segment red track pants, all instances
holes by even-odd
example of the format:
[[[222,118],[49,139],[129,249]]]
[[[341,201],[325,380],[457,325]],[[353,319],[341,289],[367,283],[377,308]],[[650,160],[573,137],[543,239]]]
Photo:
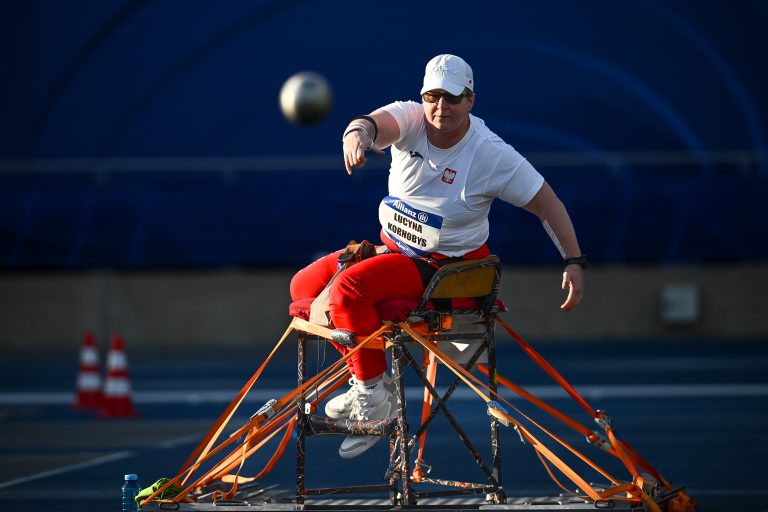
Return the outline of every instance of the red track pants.
[[[334,327],[347,330],[359,335],[367,335],[381,327],[382,321],[375,306],[377,302],[392,299],[421,297],[424,291],[422,279],[414,262],[407,256],[397,253],[388,253],[369,258],[348,268],[336,277],[330,289],[330,314]],[[291,282],[290,289],[292,300],[296,300],[317,297],[336,272],[339,251],[328,255],[314,262],[296,273]],[[388,368],[383,350],[363,349],[358,351],[348,360],[351,372],[359,380],[367,380],[380,375]],[[345,354],[348,349],[332,342],[341,353]]]

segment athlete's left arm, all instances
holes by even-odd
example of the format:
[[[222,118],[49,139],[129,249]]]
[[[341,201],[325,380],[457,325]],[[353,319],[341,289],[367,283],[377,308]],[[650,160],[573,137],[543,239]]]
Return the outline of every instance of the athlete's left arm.
[[[566,209],[549,184],[545,181],[541,188],[531,200],[523,208],[537,216],[540,220],[560,252],[563,259],[581,256],[581,252],[573,225]],[[566,265],[563,272],[562,289],[568,288],[569,292],[565,302],[559,307],[566,312],[574,309],[580,304],[583,296],[584,282],[584,275],[582,267],[577,264]]]

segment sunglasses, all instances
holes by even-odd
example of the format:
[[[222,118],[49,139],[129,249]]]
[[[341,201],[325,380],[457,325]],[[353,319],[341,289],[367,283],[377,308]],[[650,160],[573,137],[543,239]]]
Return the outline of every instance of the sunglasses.
[[[441,98],[445,100],[449,104],[459,104],[465,96],[469,97],[471,94],[461,94],[457,96],[447,93],[441,93],[428,91],[422,94],[422,98],[424,102],[431,103],[438,103]]]

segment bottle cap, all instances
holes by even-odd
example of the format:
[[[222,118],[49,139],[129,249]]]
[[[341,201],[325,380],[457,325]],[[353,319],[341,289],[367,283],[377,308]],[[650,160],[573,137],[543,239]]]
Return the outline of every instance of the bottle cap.
[[[138,479],[137,474],[125,474],[124,477],[125,480],[136,480]]]

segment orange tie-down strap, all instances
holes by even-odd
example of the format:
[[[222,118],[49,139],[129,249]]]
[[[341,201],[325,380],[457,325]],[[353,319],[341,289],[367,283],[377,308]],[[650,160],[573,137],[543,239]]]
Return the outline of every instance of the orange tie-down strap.
[[[622,458],[611,443],[610,436],[608,440],[599,436],[597,432],[582,424],[533,395],[520,386],[508,380],[496,371],[494,377],[495,381],[533,404],[548,413],[587,438],[589,442],[618,458]],[[613,442],[621,446],[627,456],[667,489],[672,491],[672,485],[664,478],[624,440],[615,438],[615,433],[611,430],[611,436],[613,436]],[[667,507],[668,512],[693,512],[696,501],[687,496],[683,490],[679,490],[677,495],[669,501],[675,501],[675,508],[669,505]],[[489,375],[489,370],[485,365],[477,364],[478,370],[485,375]]]
[[[260,479],[271,471],[282,456],[291,438],[298,417],[293,412],[293,408],[284,408],[276,419],[268,424],[264,424],[260,430],[248,432],[240,447],[235,449],[220,462],[199,479],[194,487],[201,487],[216,481],[234,484],[229,492],[216,491],[221,495],[221,499],[233,499],[240,483],[245,483]],[[275,451],[261,471],[252,477],[239,476],[246,460],[269,442],[280,430],[285,430],[282,438]],[[347,379],[341,378],[347,374],[347,368],[342,368],[325,381],[331,384],[313,400],[309,402],[311,410],[315,410],[317,404],[346,383]],[[326,387],[327,383],[320,383],[318,388]],[[228,474],[237,466],[237,472],[233,474]]]
[[[631,484],[622,484],[572,446],[527,416],[454,361],[405,323],[400,323],[399,326],[426,349],[433,352],[437,358],[450,369],[482,399],[488,404],[488,413],[496,418],[504,424],[512,425],[522,438],[526,441],[540,454],[566,476],[593,501],[602,501],[620,492],[627,492],[629,501],[644,501],[652,512],[660,512],[660,508],[648,494],[642,488],[642,477],[635,473]],[[543,444],[527,429],[507,412],[496,406],[496,402],[491,399],[491,395],[503,402],[545,433],[593,469],[613,483],[614,487],[607,489],[601,493],[596,490],[560,458]],[[481,388],[489,393],[487,396]],[[614,490],[620,486],[620,490]]]
[[[566,391],[569,395],[587,411],[604,430],[610,441],[612,436],[607,433],[612,428],[605,420],[605,413],[595,410],[587,402],[565,378],[526,341],[502,320],[497,317],[497,321],[536,364]],[[616,445],[612,442],[610,448],[593,433],[584,435],[593,443],[599,446],[604,445],[608,452],[620,459],[632,474],[637,474],[633,464],[639,465],[649,474],[666,488],[671,489],[672,485],[649,463],[625,442],[618,439]],[[579,432],[584,433],[581,425],[562,414],[547,406],[543,406],[543,402],[526,393],[520,395],[556,417]],[[519,394],[519,390],[508,386],[503,382],[503,378],[499,382]],[[512,384],[508,380],[506,384]]]
[[[237,491],[238,484],[250,482],[261,478],[271,471],[284,452],[295,426],[296,416],[289,421],[285,422],[272,433],[262,428],[263,436],[258,436],[243,443],[244,448],[235,450],[223,461],[207,473],[207,477],[198,484],[202,486],[215,481],[221,481],[227,483],[233,483],[231,490],[226,493],[218,491],[223,499],[232,499]],[[273,455],[262,470],[256,475],[252,477],[244,477],[240,476],[245,460],[260,449],[282,429],[286,429],[282,439]],[[331,385],[323,383],[317,386],[321,389],[328,385],[310,404],[312,409],[316,408],[316,404],[326,398],[347,382],[341,377],[347,374],[347,370],[345,366],[327,380]],[[317,335],[325,337],[331,333],[329,329],[298,319],[293,326],[310,333],[314,331]],[[435,381],[437,366],[434,354],[424,350],[428,376],[433,386]],[[430,409],[432,396],[425,387],[422,415],[422,423],[425,421]],[[364,349],[381,347],[383,338],[380,334],[366,343]],[[426,434],[426,430],[421,436],[418,459],[422,456]],[[419,332],[427,332],[426,324],[421,322],[413,327]],[[236,474],[228,474],[237,464],[237,459],[241,460]],[[365,341],[368,337],[359,336],[360,340]],[[262,441],[254,446],[255,441]]]
[[[412,478],[414,482],[420,482],[427,476],[422,467],[424,464],[423,458],[425,447],[427,430],[425,429],[419,437],[419,445],[416,458],[416,462],[413,469]],[[437,366],[437,362],[434,352],[424,350],[424,364],[426,371],[426,379],[434,389],[436,380]],[[422,426],[426,422],[430,414],[433,396],[425,385],[424,387],[422,406],[421,421]]]
[[[295,406],[298,397],[310,389],[320,390],[330,385],[328,376],[343,368],[347,360],[360,349],[367,348],[367,344],[374,340],[380,339],[381,334],[391,329],[392,322],[385,322],[380,329],[369,335],[330,366],[275,402],[264,413],[256,414],[243,426],[214,448],[213,446],[231,418],[276,352],[291,332],[295,330],[306,332],[330,339],[330,329],[315,325],[298,318],[293,318],[291,323],[267,358],[225,410],[184,464],[181,471],[141,503],[151,502],[171,485],[184,486],[196,470],[205,462],[244,435],[246,435],[246,444],[263,438],[262,430],[277,428],[276,424],[285,420],[286,416],[276,413],[286,407]],[[179,502],[209,477],[207,473],[185,488],[172,501]],[[220,463],[213,469],[221,469]]]
[[[618,458],[619,454],[610,442],[588,427],[577,421],[529,392],[522,387],[508,380],[496,371],[493,379],[500,384],[549,414],[583,436],[591,443]],[[633,461],[641,467],[648,473],[667,488],[671,490],[671,485],[646,461],[623,440],[617,440],[629,457]],[[477,367],[480,372],[487,376],[489,375],[489,369],[484,365],[478,363]]]
[[[609,439],[601,438],[599,434],[533,395],[520,386],[510,381],[501,375],[495,370],[493,380],[522,397],[559,420],[577,432],[585,436],[589,442],[618,458],[626,457],[638,465],[668,490],[672,490],[672,485],[648,462],[635,451],[626,441],[615,437],[615,432],[611,429],[610,433],[605,432]],[[670,502],[674,502],[675,512],[684,512],[693,511],[696,501],[688,497],[681,489]],[[505,324],[500,321],[507,331],[525,350],[527,354],[536,353],[535,362],[546,361],[524,339]],[[489,370],[485,365],[477,364],[478,371],[489,377]],[[591,416],[602,419],[603,415],[596,412]],[[621,450],[617,452],[612,443],[616,444]],[[630,463],[627,467],[634,473],[634,469]],[[672,505],[668,505],[668,510],[673,511]],[[575,389],[571,387],[573,393],[579,394]],[[562,382],[567,382],[561,375]],[[554,368],[549,365],[550,369],[554,372]]]
[[[242,444],[242,449],[237,448],[199,480],[198,486],[204,486],[216,481],[234,484],[231,490],[226,493],[220,491],[222,499],[232,499],[237,491],[238,484],[260,479],[271,471],[282,456],[291,438],[297,419],[295,413],[291,416],[293,409],[288,407],[281,412],[281,416],[269,425],[265,425],[257,432],[250,432]],[[282,439],[273,454],[260,472],[252,477],[244,477],[240,476],[245,460],[255,453],[274,437],[279,431],[285,429]],[[309,403],[311,410],[315,409],[317,404],[347,382],[343,377],[347,374],[347,368],[342,368],[325,381],[331,384],[313,400]],[[227,474],[239,464],[236,474]],[[317,388],[325,387],[327,383],[320,383]],[[284,420],[290,416],[290,420]]]

